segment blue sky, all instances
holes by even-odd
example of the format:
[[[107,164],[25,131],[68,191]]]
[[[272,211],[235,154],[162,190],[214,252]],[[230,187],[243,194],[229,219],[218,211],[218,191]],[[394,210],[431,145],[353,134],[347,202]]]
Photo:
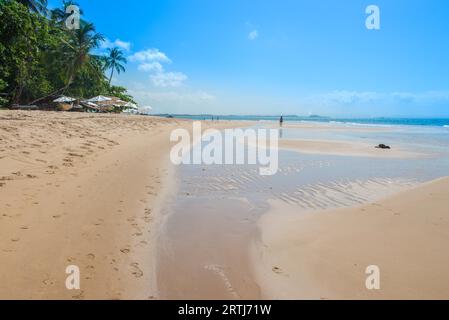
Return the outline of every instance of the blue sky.
[[[392,1],[328,0],[305,1],[295,0],[266,1],[262,0],[185,0],[130,0],[126,2],[111,0],[78,0],[87,20],[94,22],[98,29],[108,40],[102,47],[118,45],[124,49],[129,60],[126,73],[116,76],[113,81],[128,88],[140,104],[152,106],[157,113],[271,114],[316,114],[334,116],[397,116],[428,117],[449,116],[449,2],[444,0],[396,0]],[[366,7],[373,4],[380,8],[380,30],[369,30],[365,27]],[[60,1],[50,0],[50,6],[56,6]]]

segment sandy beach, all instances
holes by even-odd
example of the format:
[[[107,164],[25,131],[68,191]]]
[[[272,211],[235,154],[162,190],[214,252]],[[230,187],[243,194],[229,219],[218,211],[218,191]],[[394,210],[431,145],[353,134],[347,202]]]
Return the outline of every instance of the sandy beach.
[[[277,202],[272,203],[272,209],[259,222],[261,237],[253,249],[254,266],[265,298],[282,299],[449,299],[449,255],[446,249],[449,239],[449,212],[447,207],[449,196],[449,178],[444,178],[398,194],[383,200],[352,208],[332,210],[320,212],[301,212],[297,208]],[[365,272],[369,265],[377,265],[380,269],[380,290],[367,290],[365,283],[367,276]]]
[[[415,171],[429,160],[419,151],[412,151],[400,145],[391,150],[376,150],[373,144],[343,137],[339,140],[301,139],[292,137],[334,131],[333,127],[318,125],[293,125],[283,133],[288,137],[280,140],[280,167],[277,176],[263,178],[255,168],[248,166],[173,166],[169,158],[171,146],[169,136],[174,128],[192,129],[192,121],[130,115],[9,111],[1,111],[0,116],[0,274],[0,299],[386,299],[447,298],[449,256],[445,250],[449,237],[447,202],[449,180],[441,179],[423,184],[415,179],[418,174],[431,177],[447,164],[433,160],[430,172]],[[371,291],[365,288],[365,268],[370,265],[378,265],[381,272],[381,290]],[[81,274],[81,290],[67,290],[65,268],[70,265],[79,266]],[[227,121],[204,121],[202,127],[219,129],[254,126],[251,122]],[[387,130],[361,126],[341,133],[376,134]]]
[[[1,177],[0,228],[1,240],[0,299],[146,299],[151,297],[151,261],[149,257],[151,250],[151,230],[150,225],[164,190],[169,172],[167,156],[169,148],[167,134],[174,127],[182,125],[181,121],[108,115],[91,115],[70,113],[10,112],[0,112]],[[81,291],[70,291],[65,289],[65,268],[69,265],[78,265],[81,272]]]
[[[171,145],[169,141],[170,132],[176,128],[192,129],[189,121],[137,116],[42,112],[0,111],[0,259],[2,263],[0,270],[0,299],[151,299],[155,295],[153,256],[154,246],[153,233],[157,227],[154,221],[165,194],[171,188],[173,169],[168,157]],[[65,289],[65,270],[68,265],[78,265],[81,272],[81,291],[70,291]],[[235,123],[221,122],[213,127],[235,126]]]

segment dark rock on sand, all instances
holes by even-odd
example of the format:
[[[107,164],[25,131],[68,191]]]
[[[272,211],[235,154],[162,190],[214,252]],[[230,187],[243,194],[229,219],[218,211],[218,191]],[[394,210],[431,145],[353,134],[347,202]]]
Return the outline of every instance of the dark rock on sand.
[[[380,144],[374,148],[383,149],[391,149],[391,147],[384,144]]]

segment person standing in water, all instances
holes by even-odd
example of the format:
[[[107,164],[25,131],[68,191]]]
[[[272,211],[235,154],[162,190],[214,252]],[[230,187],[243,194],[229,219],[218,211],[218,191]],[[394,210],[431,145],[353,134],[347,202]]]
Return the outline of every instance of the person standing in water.
[[[280,119],[280,126],[282,127],[283,126],[283,122],[284,122],[283,116],[281,116]]]

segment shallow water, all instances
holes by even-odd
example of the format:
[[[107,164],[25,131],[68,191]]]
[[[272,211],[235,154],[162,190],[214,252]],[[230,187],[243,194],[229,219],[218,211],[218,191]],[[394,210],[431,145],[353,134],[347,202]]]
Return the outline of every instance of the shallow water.
[[[260,176],[257,165],[181,165],[178,169],[179,189],[177,195],[166,205],[167,219],[159,239],[158,266],[158,285],[161,298],[180,299],[255,299],[260,297],[259,289],[252,277],[251,264],[247,255],[248,245],[257,233],[257,220],[269,207],[268,200],[280,200],[296,206],[299,214],[304,210],[319,210],[357,205],[373,201],[429,180],[448,175],[449,171],[449,134],[442,128],[396,127],[390,130],[361,132],[357,131],[339,132],[314,131],[290,128],[282,130],[282,139],[304,138],[308,139],[359,140],[370,141],[374,144],[387,143],[427,153],[426,157],[413,159],[388,159],[364,157],[314,155],[288,151],[279,151],[279,172],[273,176]]]

